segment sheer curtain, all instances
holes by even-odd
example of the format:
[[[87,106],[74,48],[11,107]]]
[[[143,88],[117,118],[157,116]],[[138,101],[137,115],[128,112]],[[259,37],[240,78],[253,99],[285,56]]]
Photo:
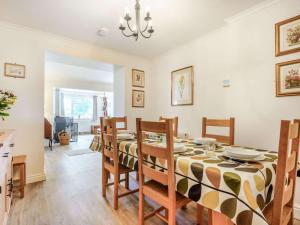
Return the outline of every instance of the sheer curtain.
[[[97,119],[98,115],[98,96],[94,95],[96,96],[93,96],[93,121],[96,121],[98,118]]]

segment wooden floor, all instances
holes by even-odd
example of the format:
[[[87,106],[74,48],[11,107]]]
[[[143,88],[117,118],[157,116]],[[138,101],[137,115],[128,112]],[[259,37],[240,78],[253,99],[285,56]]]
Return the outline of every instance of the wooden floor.
[[[26,185],[25,199],[15,199],[12,208],[9,220],[7,225],[133,225],[138,224],[138,194],[133,195],[120,199],[119,207],[119,211],[114,211],[111,204],[112,196],[112,189],[109,189],[108,195],[108,201],[102,198],[101,191],[101,155],[98,153],[94,153],[75,156],[66,156],[65,151],[88,148],[92,136],[84,136],[79,138],[79,142],[68,147],[54,147],[53,151],[45,150],[45,166],[47,181]],[[195,205],[191,203],[186,211],[178,210],[177,215],[177,223],[183,225],[188,225],[195,224]],[[154,217],[146,221],[146,225],[164,225],[162,221]],[[300,225],[300,221],[296,221],[294,225]],[[152,209],[152,205],[148,205],[148,210]]]

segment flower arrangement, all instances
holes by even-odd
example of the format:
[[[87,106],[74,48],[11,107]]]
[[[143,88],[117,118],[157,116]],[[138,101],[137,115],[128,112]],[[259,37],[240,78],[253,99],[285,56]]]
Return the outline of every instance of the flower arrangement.
[[[287,38],[286,38],[289,45],[290,46],[292,46],[300,43],[300,25],[297,25],[297,26],[293,28],[289,28],[287,31]]]
[[[7,112],[16,101],[17,97],[12,93],[7,91],[0,90],[0,116],[4,121],[5,117],[8,117],[9,115],[9,113]]]
[[[296,88],[300,88],[300,77],[299,70],[295,69],[290,69],[292,70],[288,71],[288,75],[286,75],[285,80],[285,88],[288,89]]]
[[[178,87],[180,95],[180,99],[181,98],[183,97],[183,93],[185,86],[185,80],[184,76],[181,76],[178,82]]]

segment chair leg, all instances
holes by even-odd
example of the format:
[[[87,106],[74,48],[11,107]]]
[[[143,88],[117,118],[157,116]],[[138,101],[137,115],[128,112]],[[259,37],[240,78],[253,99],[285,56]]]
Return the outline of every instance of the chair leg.
[[[129,173],[125,173],[125,188],[128,189],[129,189]]]
[[[167,221],[169,216],[168,209],[165,208],[165,218]]]
[[[142,189],[140,189],[139,192],[139,216],[138,221],[139,219],[139,225],[144,225],[144,196],[142,192]]]
[[[288,225],[293,225],[294,223],[294,212],[292,212],[291,217],[288,223]]]
[[[105,199],[106,195],[106,188],[108,180],[108,171],[104,168],[102,168],[102,195]]]
[[[197,205],[197,224],[199,225],[203,225],[203,219],[204,207],[202,205],[198,204]]]
[[[208,225],[213,225],[213,211],[210,209],[208,209]]]
[[[117,172],[114,176],[114,209],[117,210],[118,210],[118,193],[119,182],[120,178],[119,180],[119,175]]]
[[[139,174],[140,173],[136,172],[136,181],[139,181]]]
[[[168,209],[168,218],[169,216],[168,221],[168,225],[176,225],[176,207],[172,206]]]

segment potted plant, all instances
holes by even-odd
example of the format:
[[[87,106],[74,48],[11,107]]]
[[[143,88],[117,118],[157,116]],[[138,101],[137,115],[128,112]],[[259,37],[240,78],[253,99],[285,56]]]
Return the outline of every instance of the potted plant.
[[[10,107],[15,103],[17,98],[13,93],[6,91],[0,90],[0,116],[2,119],[3,120],[7,117],[9,116],[8,110],[12,108]]]

